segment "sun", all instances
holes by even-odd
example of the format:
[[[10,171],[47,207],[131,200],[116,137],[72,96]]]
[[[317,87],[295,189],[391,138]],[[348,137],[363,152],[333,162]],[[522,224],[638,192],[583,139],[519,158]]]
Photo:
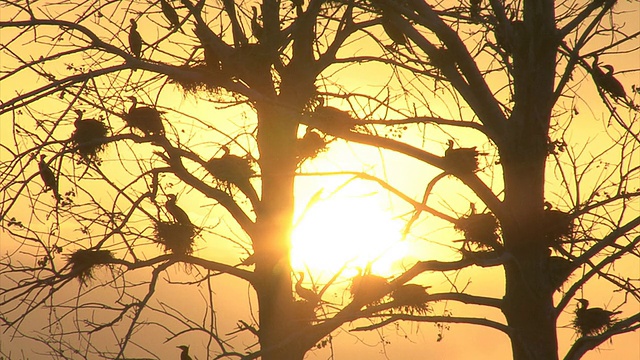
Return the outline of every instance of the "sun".
[[[401,241],[402,221],[393,218],[389,211],[384,207],[378,196],[333,198],[318,201],[306,211],[293,231],[292,240],[291,260],[293,269],[297,271],[310,271],[318,276],[322,274],[331,276],[344,267],[352,271],[357,267],[363,268],[372,262],[372,271],[381,275],[390,275],[394,265],[407,255],[408,247],[405,241]]]

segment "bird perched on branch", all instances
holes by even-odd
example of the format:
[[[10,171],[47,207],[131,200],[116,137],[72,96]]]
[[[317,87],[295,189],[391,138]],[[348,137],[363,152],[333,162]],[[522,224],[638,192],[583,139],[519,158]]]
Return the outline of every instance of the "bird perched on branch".
[[[180,357],[180,360],[192,360],[192,359],[189,355],[189,347],[185,345],[181,345],[176,347],[182,350]]]
[[[295,290],[298,295],[303,299],[314,305],[318,303],[321,297],[313,291],[302,286],[302,282],[304,281],[304,272],[298,272],[299,278],[295,285]]]
[[[128,98],[132,101],[132,105],[125,116],[124,119],[128,126],[137,128],[145,133],[145,135],[164,135],[165,131],[162,121],[161,114],[157,109],[150,107],[137,107],[138,101],[136,97],[132,96]]]
[[[56,176],[45,160],[46,156],[47,155],[41,154],[39,164],[38,162],[39,172],[45,186],[44,191],[52,190],[57,201],[61,201],[61,196],[59,195],[58,186],[58,181]]]
[[[178,15],[176,11],[170,3],[166,0],[160,0],[161,8],[164,16],[170,22],[172,30],[179,30],[184,33],[180,27],[180,21]]]
[[[260,43],[264,42],[263,41],[264,30],[262,26],[259,24],[258,19],[258,15],[257,8],[256,6],[252,6],[251,30],[253,35],[257,40]]]
[[[183,225],[192,225],[192,224],[186,212],[176,204],[176,194],[167,194],[168,199],[165,205],[167,210],[173,217],[176,223]]]
[[[255,190],[251,184],[250,179],[255,173],[251,166],[251,161],[247,158],[230,154],[230,149],[226,146],[222,146],[223,156],[219,158],[212,158],[205,164],[205,168],[217,179],[228,184],[233,184],[241,190],[249,199],[253,204],[257,204],[259,200]]]
[[[140,34],[137,30],[137,24],[134,19],[130,19],[131,25],[128,38],[129,42],[130,51],[136,58],[140,58],[142,46],[142,38]]]
[[[614,312],[602,309],[603,308],[588,308],[589,304],[589,301],[585,299],[577,299],[580,304],[575,311],[576,316],[573,322],[574,328],[583,336],[596,335],[608,329],[614,322],[613,316],[621,313],[621,311]]]
[[[613,76],[614,68],[610,65],[604,65],[603,67],[608,70],[605,74],[599,66],[598,61],[598,57],[594,55],[594,60],[592,64],[592,76],[596,85],[602,90],[608,93],[615,98],[619,98],[626,99],[626,92],[623,85]]]

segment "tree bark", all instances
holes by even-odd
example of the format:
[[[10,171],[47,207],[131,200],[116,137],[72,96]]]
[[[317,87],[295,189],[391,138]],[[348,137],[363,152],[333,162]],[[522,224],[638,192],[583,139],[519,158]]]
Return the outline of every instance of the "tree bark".
[[[514,260],[505,266],[506,288],[503,311],[509,325],[514,331],[512,346],[514,360],[549,360],[558,358],[555,309],[553,305],[553,287],[549,286],[549,278],[546,264],[550,254],[546,240],[543,223],[545,162],[548,155],[548,134],[553,104],[553,89],[555,69],[556,44],[553,1],[549,0],[525,1],[522,31],[518,33],[517,45],[514,49],[514,107],[508,122],[507,138],[501,143],[500,153],[504,171],[505,193],[505,205],[510,218],[501,220],[505,247],[513,256]]]

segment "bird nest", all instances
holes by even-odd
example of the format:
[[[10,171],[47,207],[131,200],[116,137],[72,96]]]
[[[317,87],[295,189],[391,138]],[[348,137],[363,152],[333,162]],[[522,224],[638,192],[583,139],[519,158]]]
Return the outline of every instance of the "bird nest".
[[[181,67],[189,72],[178,72],[170,74],[168,78],[170,83],[177,84],[185,93],[194,94],[200,91],[204,91],[215,92],[219,90],[219,83],[212,68],[203,63],[192,66],[184,65],[186,66]]]
[[[425,315],[428,313],[432,312],[432,308],[427,304],[428,300],[428,295],[424,287],[416,284],[407,284],[397,289],[390,294],[390,296],[393,300],[394,305],[394,309],[397,309],[404,313],[413,314]]]
[[[250,159],[245,157],[240,157],[233,155],[226,155],[220,158],[213,158],[208,161],[207,168],[214,177],[219,180],[226,183],[242,184],[248,181],[251,177],[255,175],[255,172],[252,168]]]
[[[353,278],[350,288],[350,292],[354,300],[361,302],[366,305],[375,305],[381,303],[381,299],[386,293],[388,287],[388,283],[386,279],[376,275],[367,274],[363,275],[358,275]]]
[[[295,322],[299,324],[309,324],[316,319],[315,309],[315,305],[306,300],[297,300],[292,303],[292,317]]]
[[[316,132],[310,131],[305,134],[303,138],[297,139],[296,148],[296,153],[299,164],[300,163],[307,159],[312,159],[316,157],[320,152],[326,151],[327,147],[327,142]]]
[[[598,335],[610,328],[614,324],[615,320],[613,317],[616,313],[599,308],[594,308],[586,309],[578,308],[575,313],[576,315],[573,321],[572,325],[581,336],[593,336]]]
[[[453,172],[464,173],[472,173],[478,170],[478,157],[480,154],[475,147],[471,148],[466,148],[450,149],[445,152],[444,160],[446,165],[446,169],[448,169]]]
[[[498,239],[498,222],[494,215],[490,213],[486,213],[484,214],[474,214],[458,219],[455,225],[455,229],[464,233],[466,241],[475,244],[480,249],[487,249],[491,248],[495,249],[500,246]]]
[[[546,237],[548,241],[553,242],[560,240],[570,239],[574,231],[573,219],[572,215],[558,210],[549,209],[544,211],[544,227],[546,230]]]
[[[351,131],[355,129],[355,122],[351,115],[347,112],[330,106],[319,106],[310,114],[314,127],[326,132],[342,133]]]
[[[100,121],[92,119],[87,120],[81,120],[77,122],[76,129],[71,136],[71,144],[75,147],[80,158],[77,163],[83,163],[87,164],[93,161],[99,163],[98,153],[104,150],[106,146],[105,140],[108,134],[108,127]]]
[[[155,237],[154,242],[164,246],[166,252],[171,252],[174,254],[187,255],[193,253],[194,238],[196,234],[194,226],[190,224],[184,224],[158,221],[155,225]]]
[[[94,279],[93,275],[93,271],[96,267],[103,266],[108,266],[114,259],[110,251],[104,250],[81,249],[76,251],[68,257],[68,262],[71,266],[71,270],[70,274],[78,278],[81,284],[86,284],[89,280]]]
[[[550,256],[547,264],[549,280],[552,286],[556,289],[560,287],[570,276],[573,269],[573,264],[571,260],[562,257],[554,256]]]

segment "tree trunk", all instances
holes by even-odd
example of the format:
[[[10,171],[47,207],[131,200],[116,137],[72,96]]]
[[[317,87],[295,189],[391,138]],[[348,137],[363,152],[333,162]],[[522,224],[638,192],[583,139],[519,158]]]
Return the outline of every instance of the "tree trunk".
[[[305,352],[294,351],[287,340],[293,332],[292,306],[293,300],[289,255],[291,227],[294,207],[293,185],[296,165],[295,150],[297,123],[270,104],[257,104],[258,116],[258,141],[262,182],[262,198],[260,206],[256,209],[257,217],[257,234],[254,243],[257,279],[255,286],[259,304],[259,319],[260,323],[259,338],[264,360],[276,359],[280,360],[301,359]]]
[[[554,5],[552,0],[526,1],[524,6],[523,29],[519,34],[518,45],[514,50],[514,107],[509,119],[507,135],[500,149],[501,161],[503,165],[505,186],[505,205],[510,218],[501,220],[505,248],[512,255],[514,260],[505,265],[506,291],[503,311],[513,332],[512,347],[514,360],[550,360],[558,358],[555,310],[553,304],[553,287],[549,285],[547,262],[550,254],[544,230],[544,184],[545,162],[548,155],[548,134],[553,102],[553,91],[557,45],[555,38]]]

